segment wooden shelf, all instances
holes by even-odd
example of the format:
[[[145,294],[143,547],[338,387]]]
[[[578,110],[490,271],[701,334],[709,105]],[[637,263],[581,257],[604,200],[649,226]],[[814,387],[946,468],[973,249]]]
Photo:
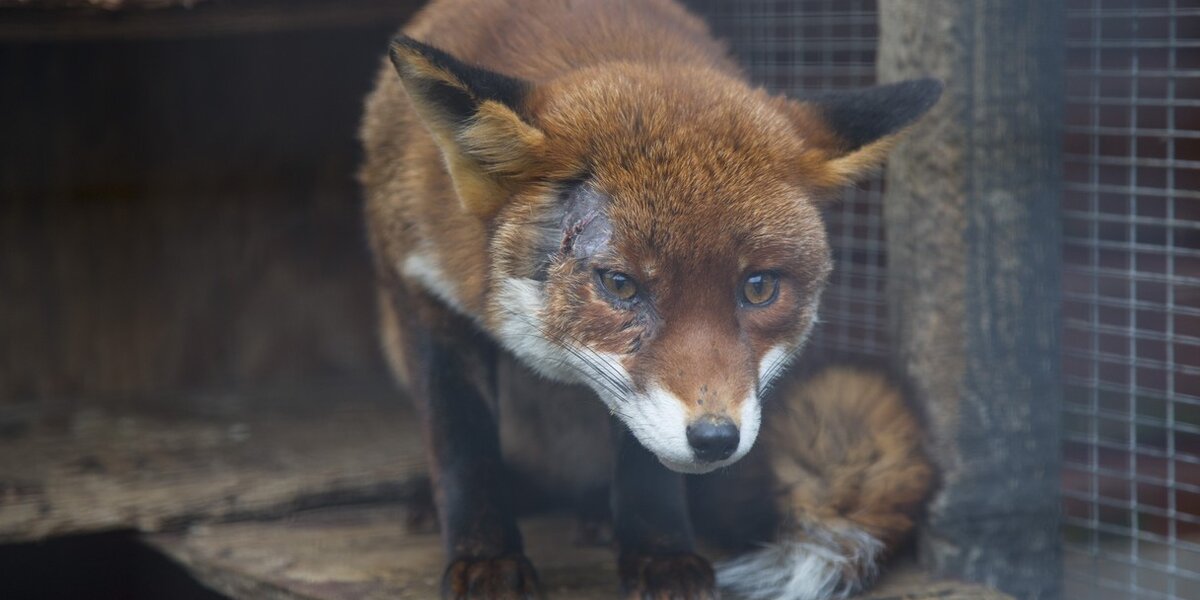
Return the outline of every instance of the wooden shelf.
[[[273,33],[290,31],[372,27],[388,23],[397,28],[422,4],[424,0],[341,0],[335,2],[305,0],[0,0],[0,42],[82,41],[112,39],[166,40],[231,35]]]
[[[191,522],[282,515],[299,508],[342,503],[406,498],[425,471],[419,434],[407,409],[407,400],[394,392],[346,392],[256,400],[213,398],[189,414],[125,414],[88,409],[59,416],[43,413],[0,421],[0,542],[35,540],[50,536],[129,528],[149,532],[181,527]]]
[[[97,9],[109,11],[157,9],[172,7],[178,7],[189,8],[207,0],[0,0],[0,8],[20,7],[45,10],[50,9],[73,9],[84,8]]]
[[[35,540],[51,536],[114,529],[137,529],[145,542],[180,563],[204,584],[237,600],[345,600],[349,598],[411,600],[435,598],[442,559],[437,532],[410,532],[404,500],[412,499],[425,475],[420,438],[405,399],[391,391],[343,391],[288,397],[191,399],[177,405],[192,408],[186,413],[154,414],[91,410],[33,414],[0,422],[0,542]],[[552,598],[591,600],[617,597],[616,574],[610,548],[574,546],[574,520],[568,517],[546,516],[523,521],[528,549]],[[894,569],[868,597],[877,600],[998,600],[1008,597],[973,585],[931,581],[911,565]]]
[[[143,536],[146,542],[181,564],[206,585],[237,600],[335,600],[362,599],[425,600],[437,597],[437,585],[442,566],[442,552],[436,532],[411,533],[405,530],[405,508],[395,505],[306,511],[278,521],[233,523],[196,527],[187,532]],[[571,518],[551,516],[525,520],[522,525],[529,555],[538,568],[549,597],[576,600],[596,600],[619,598],[612,552],[606,547],[572,545],[575,524]],[[901,566],[885,576],[883,583],[865,597],[877,600],[967,600],[1001,600],[1009,597],[977,586],[951,582],[932,582],[912,566]]]

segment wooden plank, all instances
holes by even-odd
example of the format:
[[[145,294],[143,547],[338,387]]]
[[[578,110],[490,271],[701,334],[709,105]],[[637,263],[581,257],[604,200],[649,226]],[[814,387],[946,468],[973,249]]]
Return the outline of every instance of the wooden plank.
[[[0,425],[0,542],[40,539],[48,536],[119,528],[158,531],[197,521],[279,515],[305,506],[407,497],[425,470],[420,438],[399,394],[382,392],[374,396],[345,393],[312,397],[246,401],[254,410],[240,408],[242,399],[211,397],[207,414],[127,414],[89,409],[59,417],[49,412],[19,416],[10,411]]]
[[[403,506],[382,506],[370,508],[334,509],[304,512],[279,521],[231,523],[193,528],[185,533],[156,534],[143,537],[151,545],[185,566],[203,583],[237,600],[337,600],[358,599],[425,600],[436,598],[442,563],[441,545],[436,532],[408,532],[404,526],[406,515]],[[619,597],[612,550],[602,546],[579,546],[572,543],[574,522],[568,517],[546,516],[522,521],[529,555],[537,566],[549,597],[577,600],[599,600]],[[932,582],[908,565],[886,576],[883,583],[866,597],[876,600],[965,599],[1001,600],[1009,597],[976,586],[947,582]]]
[[[1060,235],[1063,7],[1060,0],[996,2],[928,1],[880,3],[879,75],[882,82],[936,75],[948,84],[941,102],[891,155],[883,210],[887,232],[889,311],[894,328],[895,354],[918,393],[928,404],[935,456],[943,470],[942,485],[921,538],[922,557],[934,572],[993,583],[1021,598],[1057,598],[1061,579],[1060,480]]]
[[[15,7],[41,9],[68,9],[87,8],[111,11],[122,10],[133,10],[156,9],[171,7],[180,7],[189,8],[207,0],[0,0],[0,8]]]
[[[334,3],[315,0],[282,1],[278,0],[262,0],[227,2],[211,2],[207,0],[50,0],[44,1],[0,0],[0,41],[13,42],[77,41],[115,39],[156,40],[285,32],[292,31],[374,27],[384,23],[397,28],[423,4],[424,0],[340,0]]]

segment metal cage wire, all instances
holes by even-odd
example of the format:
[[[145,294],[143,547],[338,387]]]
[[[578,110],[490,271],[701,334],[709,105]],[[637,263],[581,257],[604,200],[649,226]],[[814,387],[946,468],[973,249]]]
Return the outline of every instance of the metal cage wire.
[[[1175,0],[1073,0],[1067,3],[1063,226],[1064,522],[1067,595],[1081,598],[1200,598],[1200,192],[1200,3]]]
[[[710,0],[698,3],[719,36],[730,41],[734,51],[755,81],[781,93],[841,89],[872,85],[876,81],[875,62],[878,33],[876,0],[727,1]],[[815,329],[812,345],[826,349],[848,351],[867,356],[884,356],[888,349],[885,292],[885,257],[881,205],[883,190],[882,176],[876,176],[845,193],[840,201],[825,208],[830,240],[837,266],[823,299],[820,324]]]
[[[1063,494],[1064,596],[1070,598],[1200,598],[1200,34],[1200,0],[1067,0],[1063,213],[1063,323],[1064,449]],[[854,87],[874,83],[878,24],[876,0],[742,0],[735,2],[708,1],[692,2],[729,41],[755,80],[779,92]],[[842,202],[826,210],[837,265],[813,344],[827,349],[883,356],[888,350],[881,178],[876,178],[848,192]]]

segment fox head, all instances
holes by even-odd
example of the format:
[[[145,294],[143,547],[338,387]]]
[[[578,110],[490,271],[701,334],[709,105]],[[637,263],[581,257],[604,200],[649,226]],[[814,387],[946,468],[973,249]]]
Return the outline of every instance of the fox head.
[[[819,203],[880,164],[899,134],[937,101],[941,83],[925,80],[790,100],[750,87],[733,73],[701,66],[613,62],[580,68],[544,81],[531,82],[469,65],[435,48],[401,36],[392,43],[391,58],[414,109],[436,142],[462,208],[487,224],[490,268],[486,315],[475,315],[505,347],[548,378],[589,385],[633,434],[671,470],[703,473],[738,460],[753,446],[760,424],[760,398],[804,343],[816,319],[818,302],[832,264]]]

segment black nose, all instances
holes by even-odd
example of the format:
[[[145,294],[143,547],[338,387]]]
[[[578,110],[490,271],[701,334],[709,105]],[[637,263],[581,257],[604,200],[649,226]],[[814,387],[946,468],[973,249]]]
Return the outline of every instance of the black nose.
[[[696,458],[702,461],[713,462],[725,459],[732,455],[739,445],[739,432],[737,427],[729,418],[711,415],[705,415],[687,427],[687,438]]]

